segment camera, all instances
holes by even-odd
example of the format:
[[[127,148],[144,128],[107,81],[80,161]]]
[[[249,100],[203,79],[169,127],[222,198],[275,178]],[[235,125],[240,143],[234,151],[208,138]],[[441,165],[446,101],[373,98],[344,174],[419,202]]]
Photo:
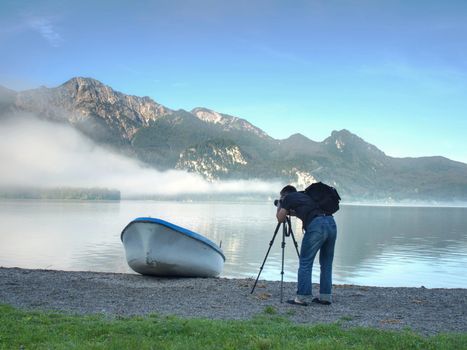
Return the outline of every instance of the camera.
[[[279,199],[275,199],[273,203],[275,204],[273,205],[279,208],[281,204],[281,201]]]

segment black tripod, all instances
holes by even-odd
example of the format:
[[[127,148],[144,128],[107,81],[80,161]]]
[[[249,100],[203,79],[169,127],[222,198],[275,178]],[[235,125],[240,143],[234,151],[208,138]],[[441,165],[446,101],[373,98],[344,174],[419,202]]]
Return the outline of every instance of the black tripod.
[[[284,264],[284,259],[285,245],[286,245],[285,241],[285,237],[291,236],[296,249],[297,255],[299,258],[298,244],[295,238],[294,234],[292,230],[290,218],[288,215],[283,223],[278,223],[271,240],[269,244],[269,248],[268,249],[253,287],[251,291],[251,295],[253,293],[258,281],[268,256],[280,227],[282,225],[283,230],[282,231],[282,241],[281,245],[282,251],[281,277],[281,291],[280,298],[281,304],[283,301],[283,286]]]

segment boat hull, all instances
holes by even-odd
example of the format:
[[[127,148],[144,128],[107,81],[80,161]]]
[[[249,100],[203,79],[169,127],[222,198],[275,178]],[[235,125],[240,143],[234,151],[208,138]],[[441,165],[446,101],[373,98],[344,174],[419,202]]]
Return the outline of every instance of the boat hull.
[[[125,250],[126,258],[129,265],[134,271],[144,275],[165,276],[204,277],[217,277],[222,271],[225,259],[220,248],[206,238],[185,229],[157,219],[151,219],[139,218],[130,223],[123,231],[121,237]]]

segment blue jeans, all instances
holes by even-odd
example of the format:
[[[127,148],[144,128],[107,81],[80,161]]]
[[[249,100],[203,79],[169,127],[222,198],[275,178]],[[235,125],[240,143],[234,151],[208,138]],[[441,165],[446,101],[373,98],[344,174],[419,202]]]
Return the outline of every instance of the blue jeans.
[[[334,254],[334,250],[337,233],[336,224],[332,216],[318,216],[311,221],[306,228],[304,236],[302,240],[298,273],[298,286],[297,295],[299,299],[304,300],[311,299],[312,293],[312,280],[311,282],[313,262],[318,251],[320,251],[319,259],[321,271],[320,272],[320,294],[319,299],[332,302],[332,266]]]

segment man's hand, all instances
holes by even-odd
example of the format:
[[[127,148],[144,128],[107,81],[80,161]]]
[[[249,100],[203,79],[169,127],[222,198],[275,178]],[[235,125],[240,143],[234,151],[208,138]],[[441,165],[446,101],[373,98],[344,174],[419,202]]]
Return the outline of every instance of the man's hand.
[[[288,215],[288,211],[287,210],[283,208],[279,208],[277,211],[276,215],[278,222],[282,223],[283,222],[286,220],[286,216]]]

